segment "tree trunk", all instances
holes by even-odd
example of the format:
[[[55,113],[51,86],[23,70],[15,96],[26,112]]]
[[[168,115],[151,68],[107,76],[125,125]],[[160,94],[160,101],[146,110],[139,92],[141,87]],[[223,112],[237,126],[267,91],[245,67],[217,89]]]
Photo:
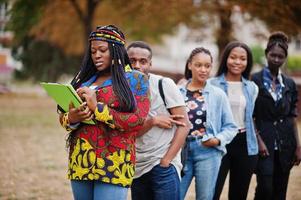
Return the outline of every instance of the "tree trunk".
[[[101,2],[101,0],[86,0],[85,10],[83,11],[76,0],[70,0],[71,3],[77,14],[79,18],[83,28],[83,35],[85,43],[84,45],[87,47],[88,42],[88,38],[92,30],[92,25],[93,19],[97,4]]]
[[[83,21],[84,33],[84,40],[86,43],[86,47],[87,45],[89,36],[92,30],[93,29],[92,24],[93,19],[96,7],[96,6],[99,2],[100,1],[91,0],[87,0],[86,5],[86,14]]]
[[[219,59],[224,48],[232,39],[232,23],[230,18],[232,13],[232,12],[231,8],[227,8],[228,5],[219,3],[220,4],[218,7],[217,13],[219,18],[219,27],[216,34],[216,41],[219,51]]]

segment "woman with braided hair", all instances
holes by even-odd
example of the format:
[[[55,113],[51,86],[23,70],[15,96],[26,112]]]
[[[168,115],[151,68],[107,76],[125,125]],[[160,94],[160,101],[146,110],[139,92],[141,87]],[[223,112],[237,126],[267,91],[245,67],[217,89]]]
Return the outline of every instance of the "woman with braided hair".
[[[252,76],[252,80],[256,83],[259,89],[259,93],[255,103],[254,114],[255,122],[258,132],[257,136],[259,149],[259,158],[256,171],[257,179],[257,184],[255,196],[255,200],[282,200],[286,199],[286,194],[290,171],[293,165],[299,165],[301,158],[301,149],[295,119],[297,115],[296,109],[298,96],[295,82],[289,77],[283,74],[280,69],[287,59],[288,51],[288,37],[282,32],[275,32],[270,35],[265,51],[265,55],[267,60],[267,65],[260,72],[256,73]]]
[[[187,60],[185,70],[185,77],[188,81],[185,86],[180,86],[180,90],[184,98],[187,108],[188,115],[191,125],[189,133],[186,139],[186,145],[182,151],[188,155],[185,161],[183,170],[184,174],[180,184],[180,199],[183,200],[194,176],[195,178],[196,200],[212,200],[214,193],[215,185],[222,157],[226,152],[225,146],[235,137],[237,130],[233,117],[228,99],[225,93],[219,88],[209,83],[208,79],[212,66],[212,57],[210,51],[202,47],[194,49]]]
[[[70,131],[68,142],[69,148],[69,158],[68,177],[71,181],[71,185],[73,193],[75,199],[82,200],[95,200],[100,199],[105,200],[126,199],[128,187],[131,185],[134,173],[135,165],[135,136],[137,132],[141,128],[149,110],[150,103],[149,99],[148,80],[145,75],[137,71],[132,70],[126,50],[124,46],[125,40],[123,33],[116,27],[112,25],[98,27],[90,34],[88,47],[80,70],[71,83],[84,102],[79,108],[75,108],[71,105],[68,113],[60,113],[60,121],[63,127]],[[87,124],[82,122],[90,119],[94,119],[95,125]]]

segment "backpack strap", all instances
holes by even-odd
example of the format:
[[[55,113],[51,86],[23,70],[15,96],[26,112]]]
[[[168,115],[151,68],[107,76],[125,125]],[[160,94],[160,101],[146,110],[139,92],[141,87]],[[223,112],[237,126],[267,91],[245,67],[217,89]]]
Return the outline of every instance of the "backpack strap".
[[[170,109],[166,108],[167,104],[166,105],[165,97],[163,89],[163,83],[162,85],[163,79],[162,77],[161,80],[160,78],[158,83],[159,91],[159,92],[162,99],[164,103],[165,107],[168,111],[171,115]]]
[[[159,86],[159,92],[162,99],[164,103],[165,107],[166,107],[165,95],[164,94],[163,87],[162,83],[163,79],[164,78],[159,79],[158,88]]]

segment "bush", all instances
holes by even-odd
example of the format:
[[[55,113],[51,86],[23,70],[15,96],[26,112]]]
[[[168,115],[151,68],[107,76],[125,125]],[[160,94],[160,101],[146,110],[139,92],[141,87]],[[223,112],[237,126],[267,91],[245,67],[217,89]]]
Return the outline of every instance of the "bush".
[[[287,62],[287,69],[290,71],[301,71],[301,56],[289,56]]]
[[[264,62],[265,57],[264,59],[265,54],[264,53],[264,49],[260,46],[256,45],[258,46],[252,46],[251,49],[253,56],[253,62],[255,66],[256,64],[260,66],[261,66],[265,63]]]
[[[23,50],[17,50],[21,47],[17,47],[13,51],[14,58],[22,62],[23,66],[22,70],[16,71],[15,76],[18,79],[30,79],[34,81],[47,81],[53,82],[58,80],[62,74],[73,74],[78,71],[81,63],[81,58],[78,57],[65,55],[61,49],[51,44],[46,41],[42,41],[31,39],[29,39]]]

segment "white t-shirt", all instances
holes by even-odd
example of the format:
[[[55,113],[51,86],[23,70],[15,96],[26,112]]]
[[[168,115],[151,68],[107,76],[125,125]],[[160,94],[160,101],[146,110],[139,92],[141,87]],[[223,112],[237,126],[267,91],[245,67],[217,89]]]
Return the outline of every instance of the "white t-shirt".
[[[148,172],[156,165],[160,163],[161,158],[165,155],[169,148],[173,139],[177,126],[175,125],[170,129],[163,129],[156,126],[151,129],[146,133],[136,139],[136,168],[134,178],[137,178]],[[149,79],[151,98],[151,107],[149,112],[148,117],[152,117],[158,115],[169,115],[168,111],[165,107],[164,103],[160,95],[158,85],[159,80],[163,77],[158,75],[150,74]],[[172,108],[180,106],[185,106],[184,100],[178,88],[172,79],[164,77],[162,82],[163,91],[165,96],[166,108]],[[176,156],[171,162],[175,167],[180,178],[181,166],[182,168],[181,162],[180,151]]]
[[[245,128],[245,119],[246,99],[243,93],[243,83],[241,82],[234,82],[228,81],[228,96],[230,104],[234,119],[238,128]]]

